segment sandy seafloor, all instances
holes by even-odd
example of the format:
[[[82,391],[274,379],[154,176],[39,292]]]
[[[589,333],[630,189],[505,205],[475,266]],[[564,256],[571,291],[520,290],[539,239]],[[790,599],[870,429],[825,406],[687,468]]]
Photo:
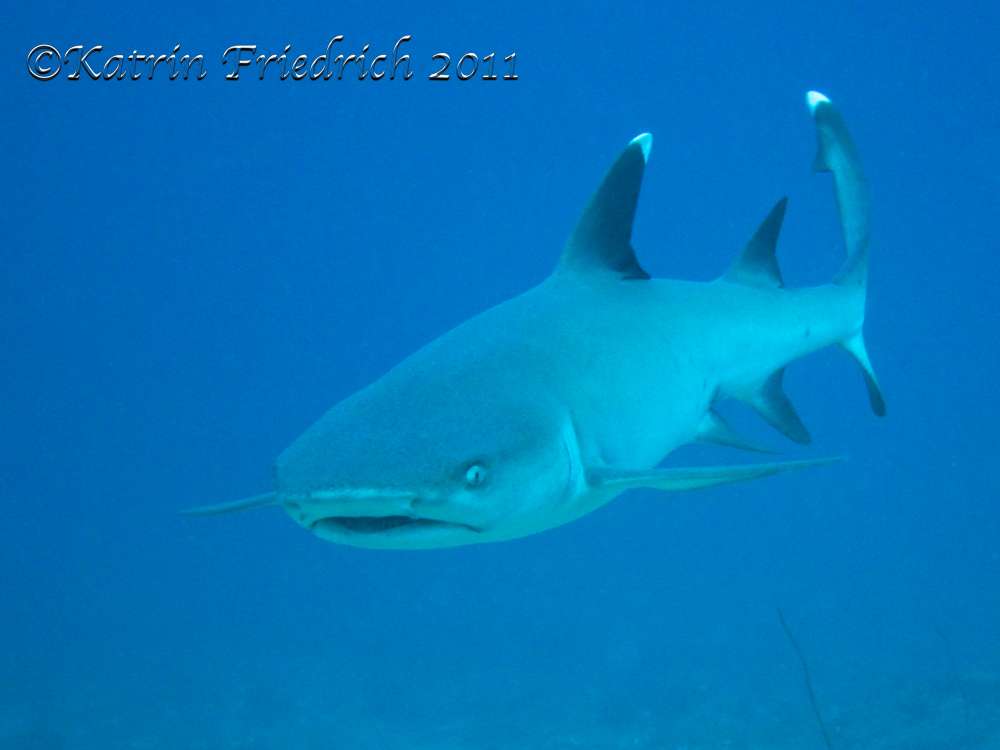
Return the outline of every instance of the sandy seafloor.
[[[633,694],[626,686],[614,694],[583,683],[575,695],[533,692],[530,686],[503,701],[489,700],[457,684],[453,693],[427,701],[437,706],[436,713],[389,695],[382,706],[367,700],[334,703],[293,685],[242,686],[223,698],[194,705],[203,692],[197,685],[155,688],[155,675],[150,675],[150,691],[140,695],[106,688],[98,676],[61,693],[55,685],[43,716],[36,702],[20,702],[10,693],[0,705],[0,746],[12,750],[214,748],[234,749],[323,748],[351,750],[620,750],[802,750],[825,747],[804,688],[797,661],[775,664],[774,679],[781,687],[763,685],[755,695],[728,693],[711,680],[688,685],[668,685],[658,694]],[[882,684],[842,685],[824,692],[821,676],[813,676],[832,745],[845,750],[951,750],[1000,748],[1000,669],[929,670],[923,679],[914,676],[886,678]]]

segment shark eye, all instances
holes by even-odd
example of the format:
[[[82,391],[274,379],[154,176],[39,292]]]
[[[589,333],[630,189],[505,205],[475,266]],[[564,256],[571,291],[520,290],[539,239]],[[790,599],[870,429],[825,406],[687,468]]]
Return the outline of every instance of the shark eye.
[[[481,464],[472,464],[467,468],[465,475],[465,482],[470,487],[476,487],[482,485],[486,478],[486,470]]]

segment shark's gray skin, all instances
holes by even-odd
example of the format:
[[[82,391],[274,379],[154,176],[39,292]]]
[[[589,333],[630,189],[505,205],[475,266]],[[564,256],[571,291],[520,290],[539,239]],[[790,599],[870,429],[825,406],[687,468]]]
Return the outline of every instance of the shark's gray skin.
[[[825,461],[808,461],[684,469],[655,468],[675,448],[699,440],[755,449],[731,430],[712,408],[720,399],[735,398],[750,404],[771,424],[797,443],[809,442],[808,433],[781,389],[783,368],[793,360],[833,344],[841,344],[862,366],[874,412],[884,414],[884,404],[864,347],[862,331],[866,295],[869,197],[857,154],[840,116],[827,97],[812,91],[806,96],[818,133],[817,170],[832,172],[848,258],[831,285],[794,290],[783,287],[774,252],[786,202],[778,202],[732,267],[716,282],[702,283],[649,278],[638,263],[630,243],[632,222],[652,138],[645,133],[632,141],[609,170],[568,241],[555,272],[540,285],[465,322],[412,355],[375,382],[333,407],[277,458],[275,492],[193,512],[212,513],[277,504],[306,529],[329,541],[370,548],[435,548],[516,538],[564,524],[600,507],[631,487],[685,490],[764,476]]]

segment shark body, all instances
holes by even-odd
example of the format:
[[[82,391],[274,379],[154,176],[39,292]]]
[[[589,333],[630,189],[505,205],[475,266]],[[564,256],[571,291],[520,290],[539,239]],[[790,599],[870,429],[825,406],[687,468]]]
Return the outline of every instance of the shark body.
[[[832,172],[848,258],[833,284],[794,290],[783,287],[774,252],[786,204],[779,200],[726,275],[709,284],[647,277],[630,243],[633,216],[652,138],[645,134],[632,141],[609,170],[566,245],[556,271],[540,285],[474,317],[419,350],[375,382],[333,407],[281,454],[276,463],[276,491],[242,501],[197,509],[195,513],[216,513],[267,505],[281,505],[297,522],[323,539],[362,547],[418,549],[518,538],[572,521],[636,486],[678,491],[749,479],[826,462],[822,460],[679,469],[655,468],[676,447],[701,440],[754,450],[756,446],[737,435],[712,408],[720,399],[735,398],[750,404],[771,424],[796,442],[807,443],[810,436],[780,387],[786,364],[829,345],[841,344],[860,364],[876,414],[886,409],[861,337],[866,297],[869,199],[856,150],[838,112],[825,96],[811,91],[807,98],[818,135],[817,170]]]

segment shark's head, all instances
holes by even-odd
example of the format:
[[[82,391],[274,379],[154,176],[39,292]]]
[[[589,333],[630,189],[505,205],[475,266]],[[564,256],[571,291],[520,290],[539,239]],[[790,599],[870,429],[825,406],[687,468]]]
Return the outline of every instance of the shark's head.
[[[478,395],[475,388],[433,388],[420,377],[397,383],[380,381],[333,408],[281,455],[276,466],[278,500],[295,521],[322,539],[361,547],[411,549],[445,547],[518,537],[560,522],[582,479],[575,435],[567,421],[534,399]]]

